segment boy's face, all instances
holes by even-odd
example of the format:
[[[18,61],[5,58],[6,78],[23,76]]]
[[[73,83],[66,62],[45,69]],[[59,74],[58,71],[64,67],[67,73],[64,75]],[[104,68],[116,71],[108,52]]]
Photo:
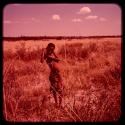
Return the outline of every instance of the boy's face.
[[[48,48],[48,50],[49,54],[53,53],[55,48],[55,47],[52,46]]]

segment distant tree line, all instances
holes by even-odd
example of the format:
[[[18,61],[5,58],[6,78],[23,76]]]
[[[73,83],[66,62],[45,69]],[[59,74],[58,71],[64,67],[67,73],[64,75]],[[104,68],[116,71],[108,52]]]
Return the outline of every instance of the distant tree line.
[[[101,38],[112,37],[110,38],[114,37],[112,38],[117,37],[122,37],[120,35],[116,35],[114,36],[28,36],[14,37],[3,37],[3,40],[11,41],[24,40],[45,40],[54,39],[59,40],[66,39],[70,40],[71,39],[76,39],[91,38]]]

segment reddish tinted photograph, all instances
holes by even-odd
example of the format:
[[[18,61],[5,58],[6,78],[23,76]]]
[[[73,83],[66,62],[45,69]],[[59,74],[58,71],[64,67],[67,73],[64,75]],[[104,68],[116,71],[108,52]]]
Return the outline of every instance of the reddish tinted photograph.
[[[116,4],[9,4],[4,7],[3,14],[3,89],[3,115],[5,120],[11,122],[86,122],[114,122],[119,120],[121,116],[121,45],[122,41],[121,26],[121,8]]]

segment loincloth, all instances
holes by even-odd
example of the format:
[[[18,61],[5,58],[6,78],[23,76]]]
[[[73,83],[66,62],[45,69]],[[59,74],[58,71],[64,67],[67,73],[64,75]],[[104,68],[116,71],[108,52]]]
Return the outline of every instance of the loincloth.
[[[51,85],[50,89],[57,92],[62,93],[62,80],[61,76],[59,72],[51,72],[49,78]]]

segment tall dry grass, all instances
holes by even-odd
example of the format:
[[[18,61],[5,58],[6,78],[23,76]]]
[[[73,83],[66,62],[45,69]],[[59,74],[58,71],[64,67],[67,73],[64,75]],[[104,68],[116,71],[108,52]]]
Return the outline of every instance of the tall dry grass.
[[[86,122],[109,121],[116,121],[120,118],[121,112],[121,41],[114,38],[115,39],[102,39],[98,41],[94,39],[89,40],[89,39],[85,42],[80,41],[74,42],[70,41],[65,41],[66,44],[56,44],[57,53],[62,60],[61,64],[61,72],[63,80],[64,91],[63,100],[63,108],[58,109],[54,104],[54,100],[49,90],[49,86],[50,84],[48,79],[49,73],[49,69],[46,63],[40,64],[40,57],[42,49],[43,48],[39,47],[37,49],[29,51],[26,45],[26,41],[22,42],[16,47],[16,51],[13,52],[4,48],[3,69],[3,101],[4,107],[3,112],[4,116],[7,121],[14,121],[23,122],[34,121],[32,122],[41,121],[47,122],[58,121],[68,121],[73,122],[82,121]]]

